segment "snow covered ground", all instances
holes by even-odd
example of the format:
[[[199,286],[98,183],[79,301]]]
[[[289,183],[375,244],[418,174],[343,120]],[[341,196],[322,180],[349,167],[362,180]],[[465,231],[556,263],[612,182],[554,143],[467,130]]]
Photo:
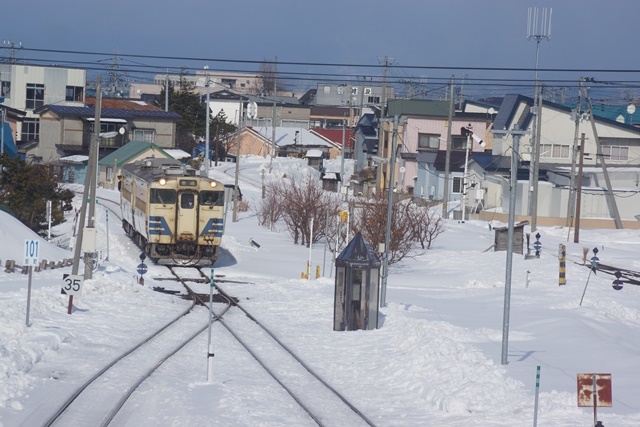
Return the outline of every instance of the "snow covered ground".
[[[640,351],[640,288],[630,285],[614,292],[610,274],[592,274],[581,264],[583,248],[598,247],[601,263],[640,270],[640,231],[581,230],[581,244],[568,243],[566,228],[541,228],[542,256],[530,261],[515,253],[513,260],[508,365],[501,365],[506,252],[484,251],[493,244],[494,234],[487,223],[447,221],[446,232],[437,238],[432,249],[392,266],[380,330],[337,332],[332,330],[334,284],[330,256],[319,243],[312,248],[312,264],[321,266],[325,277],[315,280],[299,279],[309,255],[308,248],[293,245],[286,231],[259,228],[254,210],[240,214],[238,223],[227,221],[222,255],[216,266],[216,274],[251,284],[227,283],[222,285],[343,394],[378,426],[533,426],[536,367],[541,366],[538,426],[589,426],[593,421],[592,408],[577,408],[577,373],[612,373],[613,408],[598,408],[598,418],[607,426],[640,426],[638,355]],[[73,315],[67,315],[67,297],[60,294],[62,274],[70,272],[70,267],[34,273],[29,327],[26,323],[27,275],[0,272],[0,427],[37,425],[76,386],[146,334],[186,308],[187,301],[151,290],[155,286],[167,286],[156,278],[169,275],[164,267],[150,265],[143,287],[136,283],[139,250],[123,233],[116,218],[109,216],[109,258],[84,285],[82,296],[76,298]],[[213,327],[215,354],[214,383],[206,382],[206,333],[159,370],[140,390],[115,423],[130,426],[315,426],[219,325]],[[14,219],[0,211],[0,260],[20,259],[24,240],[35,236]],[[244,196],[255,209],[260,199],[260,173],[268,159],[243,159],[240,184]],[[270,180],[304,171],[299,160],[276,159]],[[567,286],[558,286],[558,243],[567,244]],[[106,252],[107,229],[104,207],[97,208],[98,247]],[[71,258],[72,253],[44,242],[40,258],[55,259]],[[234,171],[234,165],[220,165],[211,175]],[[55,228],[55,234],[69,233],[70,223]],[[101,190],[100,196],[117,199],[117,192]],[[589,277],[589,283],[582,306],[578,305]],[[260,244],[260,249],[249,244],[251,238]]]

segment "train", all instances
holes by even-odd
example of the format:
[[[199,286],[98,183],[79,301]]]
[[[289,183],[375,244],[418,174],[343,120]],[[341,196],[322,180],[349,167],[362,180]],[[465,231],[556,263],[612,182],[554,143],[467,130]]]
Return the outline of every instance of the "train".
[[[200,175],[192,167],[184,165],[179,160],[160,158],[147,158],[123,165],[119,178],[120,202],[122,213],[122,224],[125,231],[152,260],[162,263],[195,264],[206,262],[215,263],[224,230],[225,185],[219,181]]]

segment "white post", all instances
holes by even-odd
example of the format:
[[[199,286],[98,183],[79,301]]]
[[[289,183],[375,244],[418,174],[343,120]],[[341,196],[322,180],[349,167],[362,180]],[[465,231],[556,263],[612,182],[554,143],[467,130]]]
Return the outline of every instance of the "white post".
[[[468,169],[468,165],[469,149],[471,137],[471,130],[468,126],[467,140],[465,154],[464,172],[463,176],[462,187],[462,192],[461,209],[462,211],[461,220],[463,224],[465,222],[466,212],[467,177]]]
[[[108,261],[109,259],[109,229],[108,214],[108,210],[105,210],[106,220],[106,235],[107,251],[107,255],[105,260]]]
[[[310,226],[309,248],[308,273],[308,278],[306,279],[310,280],[312,275],[311,269],[312,263],[312,251],[313,231],[314,219],[312,218],[311,217]]]
[[[214,351],[211,336],[211,332],[213,319],[212,304],[213,297],[214,277],[214,268],[211,268],[210,284],[209,301],[209,322],[207,354],[207,378],[208,382],[213,382],[213,363]]]
[[[47,241],[51,241],[51,234],[52,214],[52,203],[49,199],[46,203],[46,208],[48,224],[48,234]]]

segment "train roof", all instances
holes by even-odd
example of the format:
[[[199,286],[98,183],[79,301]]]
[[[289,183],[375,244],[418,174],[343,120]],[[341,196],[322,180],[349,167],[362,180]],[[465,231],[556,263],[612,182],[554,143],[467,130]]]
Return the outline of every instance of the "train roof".
[[[166,178],[180,176],[196,176],[196,171],[192,167],[183,165],[180,161],[168,158],[146,158],[125,165],[121,168],[125,171],[148,182],[164,177]]]

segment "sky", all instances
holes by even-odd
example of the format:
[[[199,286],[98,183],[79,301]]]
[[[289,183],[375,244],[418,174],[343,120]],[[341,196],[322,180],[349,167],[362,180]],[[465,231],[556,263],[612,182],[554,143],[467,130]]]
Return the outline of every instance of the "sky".
[[[459,0],[454,3],[405,0],[392,3],[378,0],[324,1],[320,3],[289,0],[226,2],[203,0],[186,0],[178,3],[141,0],[132,1],[88,2],[61,0],[47,7],[35,8],[28,2],[10,2],[3,7],[0,38],[22,44],[24,48],[104,53],[99,56],[73,55],[71,60],[100,64],[117,54],[193,58],[189,61],[130,57],[123,57],[123,67],[137,64],[154,65],[164,72],[164,67],[200,69],[207,65],[212,69],[257,71],[260,61],[278,59],[280,72],[327,73],[347,76],[350,81],[365,78],[381,78],[384,58],[392,65],[387,77],[399,80],[426,78],[432,90],[454,74],[459,81],[464,73],[468,78],[533,79],[536,59],[536,41],[526,39],[528,8],[552,8],[551,39],[540,41],[539,69],[604,70],[635,70],[635,73],[573,72],[540,71],[540,78],[577,81],[578,77],[592,77],[602,80],[638,81],[639,62],[629,47],[633,44],[640,4],[634,0],[594,1],[563,0],[559,2],[496,0]],[[40,58],[54,63],[70,57],[60,53],[23,51],[18,54],[25,58]],[[470,96],[487,91],[488,87],[467,82],[466,89]],[[473,67],[518,68],[526,71],[473,71]],[[290,85],[302,87],[311,85],[309,80],[295,80]],[[625,89],[610,88],[611,96],[621,97]],[[286,62],[334,65],[285,65]],[[248,63],[222,62],[214,60],[252,61]],[[491,89],[499,92],[501,87],[492,82]],[[438,69],[410,67],[443,67]],[[529,86],[521,91],[533,91]]]
[[[310,280],[300,278],[310,254],[308,248],[294,244],[284,228],[266,229],[258,226],[255,213],[260,201],[260,173],[269,163],[260,157],[243,158],[239,184],[252,209],[240,213],[238,222],[227,222],[215,273],[223,289],[237,297],[247,309],[351,401],[377,426],[533,426],[537,366],[541,368],[537,418],[539,426],[573,427],[593,422],[592,408],[577,408],[577,373],[611,373],[613,407],[597,409],[604,426],[640,426],[637,359],[640,349],[640,289],[627,283],[621,291],[612,290],[612,277],[580,265],[583,249],[598,248],[601,263],[639,270],[638,250],[639,230],[580,230],[580,243],[575,245],[564,227],[540,227],[542,250],[540,258],[527,260],[515,253],[513,259],[507,365],[501,364],[506,253],[487,250],[493,243],[495,223],[446,221],[444,233],[437,237],[431,250],[417,252],[390,268],[386,307],[380,309],[380,329],[367,331],[333,331],[334,273],[323,243],[312,245],[312,265],[320,265],[324,276]],[[30,326],[26,327],[27,275],[0,271],[0,427],[41,425],[74,388],[156,327],[184,310],[189,303],[175,296],[153,291],[153,287],[178,288],[176,284],[159,279],[170,276],[166,268],[150,263],[144,286],[136,284],[139,249],[126,237],[114,218],[99,204],[96,221],[98,250],[109,251],[109,257],[84,284],[72,315],[66,314],[68,298],[60,294],[61,278],[70,268],[33,273]],[[115,421],[117,426],[310,426],[315,425],[218,323],[211,329],[215,355],[212,382],[207,382],[206,332],[164,365],[140,387]],[[123,379],[138,375],[132,366],[126,374],[112,375],[99,401],[86,398],[83,411],[67,421],[65,425],[97,425],[108,399]],[[36,237],[7,214],[0,212],[0,260],[16,258],[25,240]],[[267,180],[308,173],[299,159],[276,159]],[[567,244],[566,286],[558,286],[558,244]],[[223,318],[244,333],[251,333],[246,317],[232,309]],[[42,256],[51,259],[70,257],[70,252],[43,242]],[[54,229],[54,242],[68,240],[70,226],[68,222]],[[232,174],[235,165],[224,163],[210,172],[213,177]],[[205,309],[199,308],[184,331],[209,318]],[[138,365],[153,364],[157,349],[142,354]],[[325,425],[344,425],[335,414],[325,413]],[[263,338],[244,335],[259,353]],[[99,189],[100,198],[117,200],[117,192]],[[271,361],[280,372],[288,367],[282,360]],[[200,292],[208,292],[208,284],[195,285]]]

